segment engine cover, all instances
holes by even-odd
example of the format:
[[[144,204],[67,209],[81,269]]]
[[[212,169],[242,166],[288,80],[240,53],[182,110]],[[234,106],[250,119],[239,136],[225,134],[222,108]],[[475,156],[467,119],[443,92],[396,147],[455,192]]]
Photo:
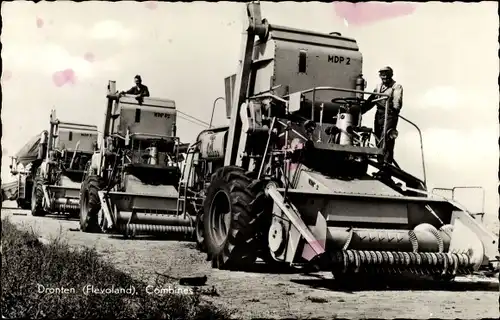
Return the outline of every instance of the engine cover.
[[[201,153],[201,157],[205,159],[212,159],[210,160],[220,159],[224,158],[225,152],[225,146],[227,138],[227,131],[223,132],[211,133],[202,135],[200,147]]]

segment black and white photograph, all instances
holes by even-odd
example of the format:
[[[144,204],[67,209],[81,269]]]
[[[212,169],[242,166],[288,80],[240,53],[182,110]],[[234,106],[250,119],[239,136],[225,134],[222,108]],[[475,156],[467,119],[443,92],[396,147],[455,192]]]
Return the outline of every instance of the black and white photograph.
[[[496,319],[500,318],[499,273],[500,268],[499,219],[499,26],[497,2],[396,2],[192,1],[1,1],[1,192],[1,319],[395,319]]]

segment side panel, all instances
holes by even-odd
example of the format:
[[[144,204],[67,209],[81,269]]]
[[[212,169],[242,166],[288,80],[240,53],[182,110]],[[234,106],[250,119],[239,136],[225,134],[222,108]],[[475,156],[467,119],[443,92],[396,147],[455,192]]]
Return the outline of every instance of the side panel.
[[[265,92],[269,90],[274,86],[275,68],[275,49],[276,45],[275,41],[271,40],[264,43],[257,42],[254,48],[253,56],[254,64],[255,76],[255,80],[252,92],[249,94],[257,94],[261,92]]]
[[[279,95],[284,95],[295,92],[322,86],[336,87],[350,89],[355,89],[356,79],[362,72],[362,55],[355,40],[341,36],[318,33],[272,25],[270,31],[270,37],[265,43],[257,42],[254,47],[253,56],[253,67],[255,71],[253,94],[268,90],[272,87],[281,86],[275,91]],[[316,99],[323,102],[328,102],[335,97],[354,96],[352,93],[326,91],[328,92],[317,92]],[[312,93],[305,97],[312,100]]]
[[[98,136],[97,132],[93,133],[91,131],[81,130],[75,130],[67,128],[59,128],[58,133],[58,137],[56,141],[56,148],[59,149],[65,148],[70,151],[74,151],[79,140],[79,142],[78,151],[84,151],[91,152],[93,149],[93,143],[97,140]]]
[[[120,103],[120,115],[118,119],[118,133],[124,136],[126,135],[127,129],[129,129],[131,134],[135,133],[172,136],[176,117],[176,112],[175,108],[169,108],[154,106],[141,105],[125,103]]]
[[[355,89],[356,83],[356,79],[362,72],[362,58],[361,53],[357,51],[314,44],[291,42],[293,41],[276,40],[277,45],[276,52],[276,60],[274,85],[289,86],[289,92],[291,93],[316,87],[325,86],[351,89]],[[330,91],[322,91],[316,93],[315,101],[330,102],[333,98],[349,96],[353,96],[356,94],[352,93]],[[309,93],[306,98],[312,101],[312,93]],[[305,64],[300,65],[300,59],[305,60]],[[280,90],[285,94],[283,86]]]

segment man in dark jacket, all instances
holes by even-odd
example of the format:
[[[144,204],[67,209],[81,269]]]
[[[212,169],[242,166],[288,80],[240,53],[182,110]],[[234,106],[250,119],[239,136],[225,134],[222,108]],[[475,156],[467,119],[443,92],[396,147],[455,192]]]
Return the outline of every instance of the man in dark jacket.
[[[128,94],[135,95],[136,98],[140,101],[144,97],[148,97],[150,96],[149,91],[147,86],[142,84],[142,79],[140,75],[136,75],[134,79],[136,85],[134,86],[130,89],[126,91],[122,91],[122,94]]]
[[[393,71],[391,67],[385,67],[379,70],[379,75],[382,81],[382,82],[375,87],[374,94],[369,96],[363,108],[363,113],[365,113],[377,105],[374,124],[374,133],[379,141],[379,147],[383,147],[383,138],[387,135],[386,139],[385,152],[383,159],[385,163],[391,164],[394,156],[395,138],[389,138],[391,130],[396,130],[400,111],[402,109],[403,87],[393,80]],[[389,94],[388,102],[388,112],[386,132],[383,135],[385,112],[385,106],[388,99],[381,99],[374,102],[375,99],[381,98],[381,96],[377,96],[376,93],[380,93]]]

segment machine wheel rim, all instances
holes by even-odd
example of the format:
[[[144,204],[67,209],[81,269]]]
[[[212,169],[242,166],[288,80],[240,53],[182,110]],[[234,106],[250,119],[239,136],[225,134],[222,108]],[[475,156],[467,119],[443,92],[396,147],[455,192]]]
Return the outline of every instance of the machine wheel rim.
[[[84,191],[82,194],[82,202],[80,205],[80,219],[81,223],[85,223],[86,218],[88,210],[88,192],[89,191],[85,190]]]
[[[223,190],[219,190],[215,195],[211,204],[210,209],[210,228],[211,238],[214,239],[217,246],[221,246],[225,241],[228,235],[230,226],[231,214],[231,203],[230,198],[227,193]]]
[[[203,221],[203,214],[199,214],[196,220],[195,228],[196,236],[196,240],[198,244],[199,245],[203,246],[204,238],[204,230]]]
[[[31,208],[32,212],[35,212],[36,208],[36,185],[34,185],[32,189],[31,196]]]

